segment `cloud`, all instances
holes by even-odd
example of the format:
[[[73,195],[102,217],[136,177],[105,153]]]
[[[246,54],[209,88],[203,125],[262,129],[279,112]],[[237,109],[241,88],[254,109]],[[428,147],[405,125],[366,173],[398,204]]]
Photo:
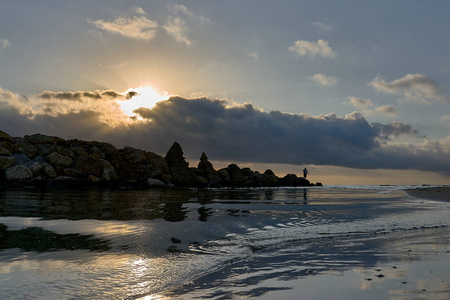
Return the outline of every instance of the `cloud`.
[[[317,54],[323,57],[335,57],[335,54],[329,45],[328,41],[320,39],[316,42],[312,42],[300,40],[296,41],[293,46],[289,47],[288,49],[296,53],[296,55],[304,56],[305,55],[309,55],[310,58],[314,58]]]
[[[335,30],[335,26],[334,25],[330,25],[320,22],[312,22],[311,24],[321,31],[324,32],[328,33],[333,31]]]
[[[248,54],[247,53],[247,57],[251,58],[255,61],[258,61],[259,59],[258,53],[256,51]]]
[[[134,13],[141,15],[145,15],[147,14],[143,8],[139,7],[132,7],[131,11]]]
[[[66,115],[72,113],[79,113],[83,111],[90,111],[95,112],[99,117],[101,122],[114,126],[127,122],[127,117],[121,109],[121,102],[130,100],[139,93],[131,90],[123,93],[111,90],[91,91],[61,92],[45,91],[31,97],[22,96],[0,88],[0,104],[6,107],[16,110],[19,114],[27,116],[27,118],[32,119],[38,118],[44,115],[55,117],[59,115]]]
[[[399,79],[389,82],[387,82],[377,76],[369,85],[373,87],[378,91],[396,95],[402,95],[403,97],[400,102],[424,103],[428,104],[434,101],[438,101],[443,102],[447,101],[441,90],[435,82],[423,75],[419,74],[407,74],[407,75]]]
[[[207,18],[202,16],[199,16],[190,11],[186,6],[178,4],[176,4],[168,8],[174,15],[179,15],[181,14],[186,16],[190,18],[198,21],[203,24],[205,23],[209,23],[210,21],[211,20]]]
[[[331,76],[327,76],[324,74],[318,73],[308,78],[323,86],[334,86],[336,85],[338,80],[337,77]]]
[[[375,109],[363,111],[365,114],[370,115],[383,115],[389,117],[398,117],[398,113],[394,106],[390,105],[383,105],[385,106],[380,106],[373,108]]]
[[[450,126],[450,115],[445,115],[441,117],[440,120],[449,124]]]
[[[390,105],[387,105],[374,107],[372,100],[368,99],[364,99],[356,97],[348,97],[349,101],[350,102],[344,102],[344,104],[349,105],[351,105],[359,109],[366,115],[381,115],[389,117],[396,117],[399,115],[398,114],[394,106]]]
[[[158,26],[157,22],[153,21],[149,19],[144,16],[132,16],[134,17],[122,18],[124,17],[118,18],[112,21],[98,20],[91,22],[98,28],[104,30],[108,32],[121,35],[121,36],[138,40],[142,40],[149,41],[155,37]],[[141,13],[145,13],[142,9]]]
[[[169,35],[173,37],[178,43],[183,43],[189,46],[191,45],[191,41],[188,37],[186,33],[187,30],[186,23],[183,19],[176,17],[172,17],[171,15],[163,27]]]
[[[412,127],[411,125],[403,122],[395,121],[384,125],[377,123],[373,123],[373,127],[378,129],[379,131],[379,137],[381,140],[390,141],[394,138],[396,138],[400,136],[401,135],[407,135],[415,137],[419,137],[424,138],[424,136],[420,134],[420,132]]]
[[[5,48],[9,46],[10,46],[10,44],[9,40],[5,39],[0,39],[0,48]]]
[[[290,114],[277,111],[265,112],[248,103],[237,105],[233,105],[225,101],[205,98],[189,99],[174,97],[159,102],[152,108],[140,108],[135,111],[142,119],[152,121],[123,124],[117,123],[113,128],[105,119],[120,118],[118,104],[111,96],[100,91],[88,93],[102,96],[101,100],[88,97],[81,97],[54,92],[43,92],[53,96],[48,99],[36,96],[24,97],[5,90],[0,90],[0,129],[15,136],[37,133],[59,136],[65,138],[74,138],[109,142],[118,147],[130,146],[155,152],[164,155],[175,140],[182,145],[186,158],[196,160],[204,150],[212,160],[240,162],[279,163],[302,165],[307,164],[328,165],[370,169],[382,168],[391,169],[413,169],[436,172],[450,176],[450,149],[448,140],[428,141],[418,145],[396,143],[397,138],[403,135],[417,137],[424,137],[408,123],[394,122],[385,124],[377,123],[369,123],[361,113],[355,112],[344,117],[340,117],[335,114],[312,116],[304,114]],[[20,101],[24,107],[28,106],[35,113],[31,117],[13,104]],[[46,107],[55,111],[45,111]],[[125,93],[120,93],[122,97],[126,97]]]
[[[174,38],[177,42],[191,47],[193,40],[188,36],[188,32],[194,27],[206,24],[211,21],[207,18],[200,16],[196,15],[185,6],[180,4],[176,4],[169,7],[169,9],[173,15],[168,17],[166,22],[163,27],[170,36]]]
[[[68,92],[56,92],[46,91],[39,94],[37,96],[43,99],[54,99],[74,101],[80,101],[84,98],[88,98],[100,100],[103,99],[131,99],[137,93],[132,91],[131,91],[126,94],[121,93],[111,90],[105,90],[101,91],[96,91],[92,92],[88,91]]]
[[[369,99],[363,99],[356,97],[348,97],[349,101],[350,102],[344,104],[355,106],[354,107],[361,109],[366,109],[373,106],[373,102]]]

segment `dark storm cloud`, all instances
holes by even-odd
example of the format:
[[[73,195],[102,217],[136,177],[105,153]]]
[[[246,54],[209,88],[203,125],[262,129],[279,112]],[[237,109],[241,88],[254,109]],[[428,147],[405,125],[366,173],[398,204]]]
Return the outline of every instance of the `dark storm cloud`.
[[[441,150],[441,156],[429,155],[429,150],[409,145],[390,146],[385,143],[403,135],[417,137],[421,134],[410,125],[400,122],[394,122],[386,124],[370,124],[360,113],[354,113],[342,118],[332,114],[315,117],[283,113],[278,111],[266,113],[259,110],[250,104],[228,107],[226,102],[217,100],[201,99],[190,100],[179,97],[173,97],[156,105],[153,109],[142,108],[136,111],[141,117],[152,121],[146,125],[147,139],[157,141],[166,139],[179,141],[185,149],[187,156],[194,158],[205,150],[212,159],[233,161],[331,165],[359,168],[396,168],[407,169],[416,168],[416,161],[424,157],[431,162],[419,164],[421,169],[450,174],[441,164],[450,162],[450,153]]]
[[[52,116],[48,115],[37,115],[33,118],[28,118],[9,107],[3,107],[0,111],[0,129],[17,136],[35,133],[40,133],[62,137],[104,141],[112,143],[117,147],[132,146],[165,155],[173,142],[177,141],[181,144],[188,159],[197,160],[203,151],[213,160],[220,160],[246,163],[250,162],[331,165],[358,168],[416,169],[450,175],[450,171],[445,167],[450,165],[450,149],[446,141],[436,141],[421,145],[395,144],[395,139],[401,135],[418,137],[420,133],[408,124],[397,122],[385,124],[376,123],[371,124],[359,113],[355,112],[343,118],[333,114],[318,116],[310,116],[302,114],[290,114],[277,111],[264,112],[249,104],[230,106],[226,101],[205,99],[187,99],[180,97],[173,97],[168,100],[159,102],[152,108],[141,108],[134,111],[142,118],[148,121],[112,127],[102,122],[102,112],[97,112],[85,110]]]
[[[125,96],[122,94],[112,90],[107,90],[103,91],[96,91],[92,92],[88,91],[64,92],[58,92],[46,91],[39,94],[38,97],[42,99],[49,100],[54,99],[61,100],[76,101],[80,101],[84,98],[96,99],[100,100],[101,99],[131,99],[137,93],[132,91],[128,92]]]

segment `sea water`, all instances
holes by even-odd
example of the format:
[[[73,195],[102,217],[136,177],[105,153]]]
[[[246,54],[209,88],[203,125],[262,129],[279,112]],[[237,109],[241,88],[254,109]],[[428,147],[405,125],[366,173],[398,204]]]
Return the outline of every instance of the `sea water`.
[[[408,186],[331,186],[303,188],[210,189],[175,190],[45,189],[24,188],[0,190],[0,299],[139,299],[186,298],[231,299],[273,297],[278,291],[288,299],[295,287],[313,281],[320,274],[329,276],[356,268],[374,266],[385,258],[381,254],[385,239],[395,240],[414,232],[422,232],[426,237],[434,228],[447,228],[450,224],[449,203],[410,198],[402,191]]]

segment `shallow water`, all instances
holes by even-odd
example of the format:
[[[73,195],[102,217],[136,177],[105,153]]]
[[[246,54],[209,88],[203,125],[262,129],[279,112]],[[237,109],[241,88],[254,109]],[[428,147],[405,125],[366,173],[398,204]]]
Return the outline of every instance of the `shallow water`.
[[[445,230],[450,224],[449,203],[408,198],[400,187],[367,187],[345,187],[214,190],[114,190],[12,189],[0,191],[0,251],[0,298],[5,299],[121,299],[196,298],[237,299],[248,297],[289,299],[299,288],[325,276],[332,296],[333,284],[343,285],[335,274],[346,274],[345,278],[360,278],[368,269],[399,258],[403,246],[415,250],[408,237],[423,233],[428,239],[435,230]],[[432,295],[449,297],[450,287],[446,284]],[[375,280],[367,280],[365,288],[357,291],[376,290]],[[435,252],[445,256],[449,244]],[[450,279],[449,271],[437,278]],[[406,289],[400,289],[398,300],[404,295]],[[419,260],[413,255],[407,265]],[[362,294],[356,293],[350,296],[356,299]],[[403,239],[403,244],[391,247]],[[431,293],[423,293],[425,300]]]

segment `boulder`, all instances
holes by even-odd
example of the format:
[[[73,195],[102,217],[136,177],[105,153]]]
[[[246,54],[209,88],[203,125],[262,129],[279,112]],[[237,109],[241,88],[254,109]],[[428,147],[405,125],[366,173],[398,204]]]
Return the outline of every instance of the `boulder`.
[[[167,185],[164,182],[158,179],[148,178],[147,181],[147,186],[150,187],[154,187],[159,188],[164,187]]]
[[[173,144],[167,153],[165,159],[169,167],[170,173],[172,177],[172,183],[178,186],[185,186],[189,187],[202,185],[200,181],[192,170],[189,168],[189,164],[185,160],[183,151],[179,143],[175,142]]]
[[[73,161],[73,168],[77,170],[87,178],[89,175],[93,175],[101,178],[103,171],[104,168],[97,155],[90,155],[88,156],[76,156]]]
[[[213,181],[219,183],[223,180],[222,179],[219,173],[214,169],[212,164],[208,161],[208,158],[204,152],[203,152],[201,156],[200,161],[198,165],[198,169],[203,171],[204,177],[209,181]]]
[[[278,185],[278,177],[274,174],[272,170],[268,169],[262,174],[261,183],[264,186],[269,187],[273,187]]]
[[[102,142],[100,148],[103,153],[108,157],[116,154],[118,150],[118,149],[111,144],[107,143],[104,142],[103,144]]]
[[[55,151],[55,146],[51,144],[36,144],[35,146],[37,149],[38,155],[41,156],[46,156],[50,154],[50,153]]]
[[[243,172],[242,171],[236,164],[230,164],[227,168],[228,173],[230,177],[230,185],[238,187],[245,186],[246,180],[246,179]]]
[[[98,146],[93,146],[92,148],[91,146],[90,153],[92,153],[94,155],[98,156],[99,158],[104,159],[105,157],[105,155]]]
[[[153,168],[159,169],[164,174],[170,174],[170,170],[168,165],[165,159],[161,156],[152,152],[146,152],[146,156],[149,163],[152,167]]]
[[[56,146],[56,152],[64,156],[65,156],[69,157],[73,159],[75,156],[74,152],[67,148],[60,146]]]
[[[55,178],[57,177],[57,173],[56,172],[52,166],[51,164],[45,162],[43,163],[42,163],[44,174],[49,178]]]
[[[61,138],[52,136],[48,136],[40,134],[35,134],[31,135],[27,135],[23,138],[28,142],[34,144],[60,144],[65,141]]]
[[[67,167],[72,165],[73,161],[69,156],[65,156],[57,152],[53,152],[46,156],[47,163],[48,161],[52,166],[56,166]]]
[[[288,174],[282,178],[279,179],[279,185],[282,186],[311,186],[312,184],[306,179],[302,177],[298,177],[294,174]]]
[[[74,154],[76,156],[88,156],[88,153],[82,148],[84,147],[77,146],[73,146],[75,147],[70,147],[70,149]]]
[[[6,141],[12,143],[10,142],[14,142],[13,141],[10,135],[0,130],[0,141]]]
[[[15,157],[13,156],[0,156],[0,171],[2,171],[8,168],[13,166],[15,163]]]
[[[33,177],[36,177],[40,175],[43,171],[43,167],[41,163],[37,162],[33,162],[29,167],[29,168],[33,174]]]
[[[14,147],[13,146],[10,142],[6,141],[0,141],[0,155],[3,155],[10,156],[13,152]]]
[[[14,153],[13,155],[15,159],[15,164],[18,165],[23,165],[28,166],[32,164],[33,162],[33,160],[25,154],[21,153]]]
[[[93,183],[97,183],[101,182],[101,179],[98,177],[93,175],[89,175],[88,178],[89,181]]]
[[[38,152],[35,146],[29,143],[25,142],[21,143],[18,143],[14,144],[14,153],[24,154],[31,158],[34,158],[38,153]]]
[[[17,181],[28,180],[32,178],[33,174],[31,170],[27,167],[23,165],[17,165],[9,168],[5,170],[5,175],[7,180],[12,181]]]

